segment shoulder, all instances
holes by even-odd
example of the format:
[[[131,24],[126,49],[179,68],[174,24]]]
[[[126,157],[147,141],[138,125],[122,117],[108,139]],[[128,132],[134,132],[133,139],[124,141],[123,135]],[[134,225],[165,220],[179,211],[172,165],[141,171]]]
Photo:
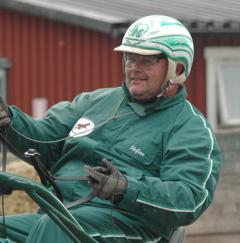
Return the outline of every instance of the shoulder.
[[[189,119],[197,122],[202,123],[209,126],[208,122],[205,116],[198,108],[193,105],[190,101],[186,100],[184,104],[182,116],[185,116],[189,121]]]
[[[80,100],[84,99],[94,103],[107,98],[110,97],[118,95],[122,95],[124,92],[122,88],[120,87],[114,87],[112,88],[105,88],[97,89],[93,91],[89,92],[85,92],[80,94],[75,97],[76,100]]]
[[[206,118],[199,110],[199,109],[192,104],[187,100],[186,99],[184,103],[183,101],[183,105],[181,110],[178,115],[176,120],[174,122],[174,130],[180,130],[185,133],[183,134],[189,134],[189,136],[192,136],[199,139],[201,137],[206,139],[207,137],[212,138],[213,136],[213,132],[212,128],[210,124]]]
[[[121,94],[123,91],[124,90],[120,87],[114,87],[112,88],[104,88],[98,89],[89,93],[88,93],[91,98],[94,99],[100,99],[113,95]]]

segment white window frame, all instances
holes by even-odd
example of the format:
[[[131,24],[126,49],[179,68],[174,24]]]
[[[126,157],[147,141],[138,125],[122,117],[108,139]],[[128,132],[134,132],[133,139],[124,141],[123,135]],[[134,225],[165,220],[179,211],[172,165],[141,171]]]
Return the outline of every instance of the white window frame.
[[[226,61],[236,61],[240,62],[240,47],[206,47],[204,50],[204,56],[206,60],[206,105],[207,105],[206,109],[207,117],[209,121],[215,130],[217,129],[219,124],[218,125],[217,117],[218,113],[217,106],[218,108],[217,99],[218,90],[217,92],[218,73],[218,69],[220,64]]]
[[[222,71],[224,67],[229,66],[232,68],[236,67],[240,74],[240,58],[238,60],[232,61],[224,61],[220,63],[219,64],[217,72],[218,73],[217,77],[218,87],[217,86],[220,97],[219,99],[218,97],[220,117],[221,125],[226,126],[235,126],[240,124],[240,117],[233,117],[229,114],[228,103],[228,99],[225,88],[225,83],[232,80],[225,80],[224,76]],[[237,85],[236,89],[231,91],[231,94],[233,101],[239,100],[238,99],[240,92],[240,75],[239,75],[235,81],[237,81]],[[240,110],[239,106],[240,107],[238,103],[234,103],[234,108]]]

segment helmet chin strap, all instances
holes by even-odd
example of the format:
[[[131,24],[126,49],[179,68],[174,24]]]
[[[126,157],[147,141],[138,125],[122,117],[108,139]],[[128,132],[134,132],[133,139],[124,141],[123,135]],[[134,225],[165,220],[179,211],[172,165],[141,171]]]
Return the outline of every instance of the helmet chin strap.
[[[170,83],[171,84],[175,83],[173,78],[174,76],[177,77],[176,74],[176,68],[177,64],[175,62],[168,58],[168,70],[165,80],[162,84],[160,89],[160,93],[157,95],[157,99],[159,99],[167,93]]]
[[[169,83],[170,85],[172,83],[171,80],[166,79],[161,86],[160,92],[157,96],[157,99],[159,99],[164,96],[167,92],[169,87]]]
[[[157,100],[158,99],[165,95],[167,92],[170,84],[182,84],[186,79],[185,72],[180,73],[182,74],[177,75],[176,73],[177,67],[177,63],[171,59],[169,57],[168,60],[169,64],[168,66],[168,70],[165,81],[162,83],[161,87],[160,92],[157,96]]]

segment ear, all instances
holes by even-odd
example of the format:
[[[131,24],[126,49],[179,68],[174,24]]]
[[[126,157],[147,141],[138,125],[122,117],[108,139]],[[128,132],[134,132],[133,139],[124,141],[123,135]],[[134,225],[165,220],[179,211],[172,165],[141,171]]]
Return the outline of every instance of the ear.
[[[183,64],[181,63],[177,63],[176,70],[176,76],[178,76],[182,74],[185,70],[185,68]]]
[[[179,84],[183,83],[186,79],[185,69],[184,64],[176,62],[169,58],[168,59],[169,64],[168,69],[168,71],[166,79],[170,80],[173,83],[179,83]]]

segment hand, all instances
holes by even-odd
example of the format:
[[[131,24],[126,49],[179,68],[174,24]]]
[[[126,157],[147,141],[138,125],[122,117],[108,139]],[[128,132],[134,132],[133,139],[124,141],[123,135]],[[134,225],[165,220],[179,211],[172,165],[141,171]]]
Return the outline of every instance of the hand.
[[[8,111],[8,106],[1,96],[0,97],[0,129],[1,131],[3,127],[4,128],[8,126],[11,121],[10,116],[9,109]]]
[[[121,201],[125,192],[126,192],[127,186],[127,181],[126,177],[122,175],[120,171],[115,167],[113,166],[111,162],[106,159],[102,159],[102,166],[95,167],[91,168],[87,166],[84,166],[84,171],[88,174],[89,178],[89,181],[92,187],[94,195],[102,199],[109,200],[110,200],[114,203],[117,203]]]

